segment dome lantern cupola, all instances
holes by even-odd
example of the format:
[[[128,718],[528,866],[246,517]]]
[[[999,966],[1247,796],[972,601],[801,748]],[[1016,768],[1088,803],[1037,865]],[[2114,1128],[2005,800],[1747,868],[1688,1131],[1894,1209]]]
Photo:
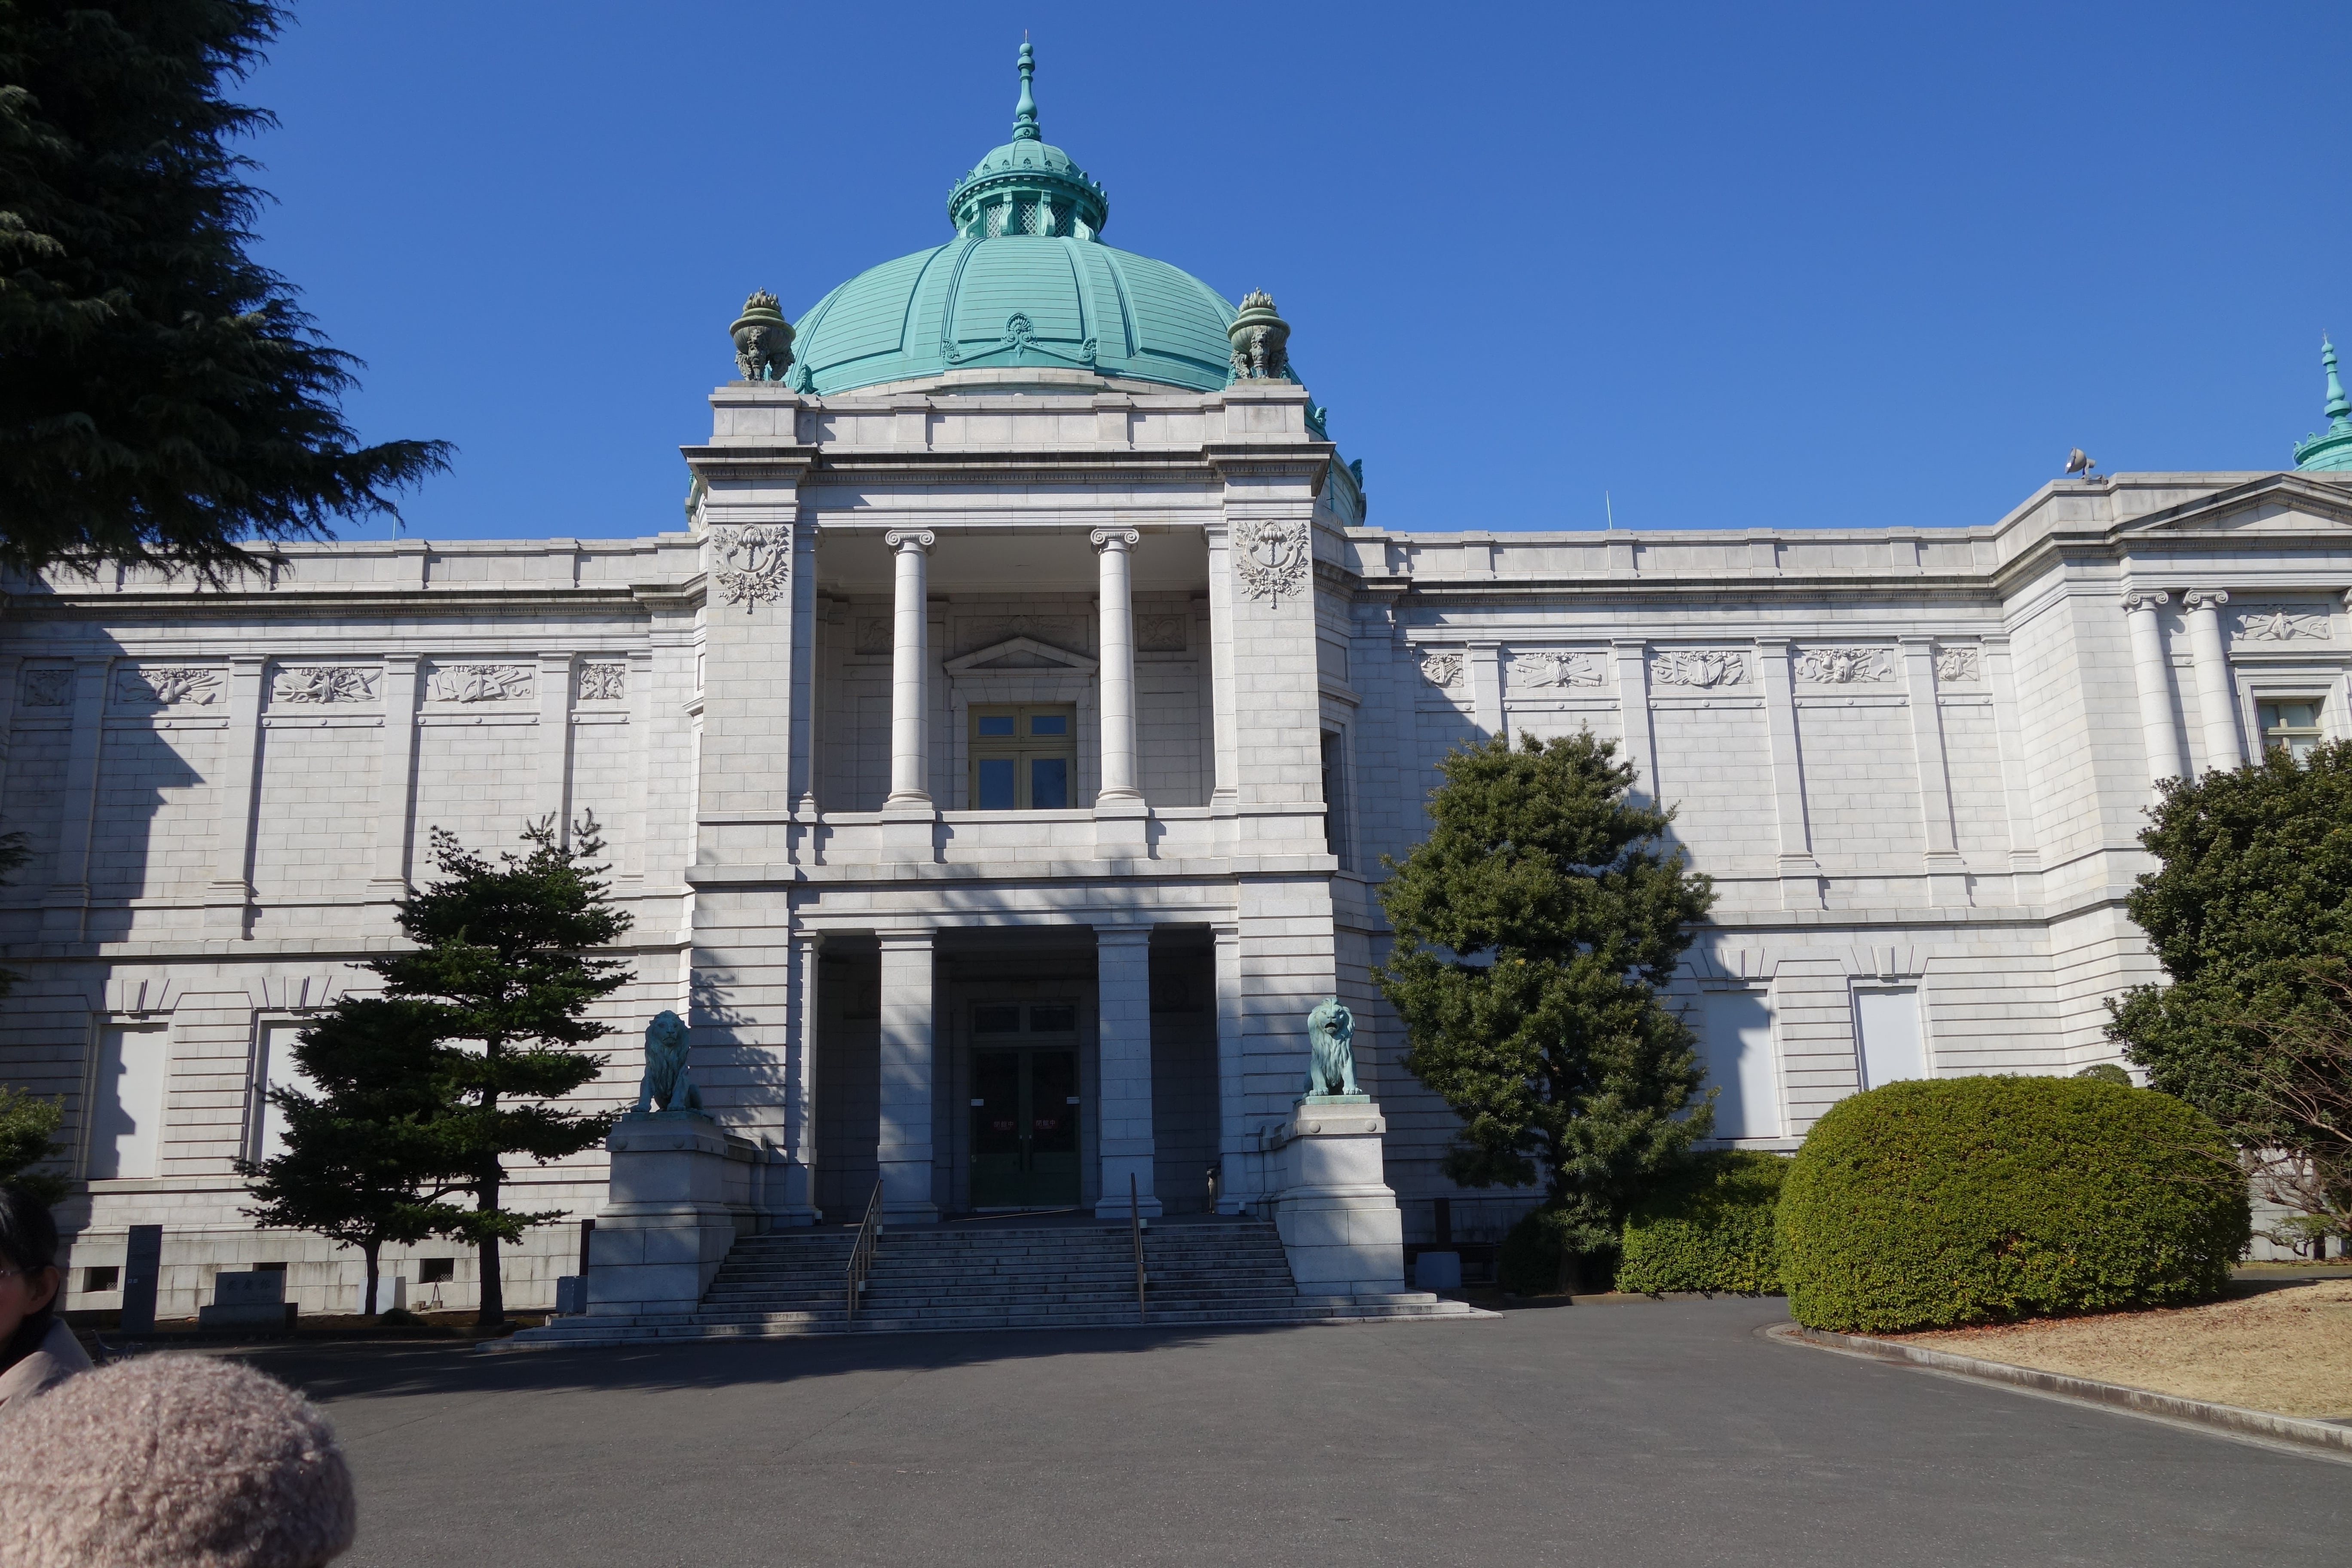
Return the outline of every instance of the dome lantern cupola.
[[[2327,396],[2324,411],[2330,423],[2325,434],[2310,435],[2294,447],[2298,471],[2352,471],[2352,399],[2347,399],[2338,371],[2334,345],[2323,335],[2323,358]]]
[[[1033,89],[1034,60],[1033,46],[1024,40],[1017,58],[1021,83],[1011,142],[992,151],[950,190],[947,210],[959,236],[985,238],[1024,235],[1092,239],[1099,236],[1108,217],[1108,198],[1100,184],[1077,167],[1061,149],[1043,142]]]

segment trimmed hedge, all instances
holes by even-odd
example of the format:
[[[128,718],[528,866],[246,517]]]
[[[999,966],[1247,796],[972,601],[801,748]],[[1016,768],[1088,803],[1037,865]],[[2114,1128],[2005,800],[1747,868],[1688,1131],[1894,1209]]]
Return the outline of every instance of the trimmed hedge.
[[[1781,1289],[1775,1221],[1776,1205],[1791,1161],[1760,1151],[1718,1150],[1696,1155],[1685,1169],[1637,1206],[1625,1226],[1615,1287],[1622,1291],[1778,1294]]]
[[[1841,1100],[1814,1127],[1790,1169],[1778,1210],[1780,1266],[1793,1317],[1811,1328],[1844,1331],[1902,1331],[2048,1315],[2182,1304],[2218,1297],[2252,1234],[2246,1184],[2220,1131],[2203,1115],[2173,1097],[2092,1079],[1980,1077],[1895,1083]]]

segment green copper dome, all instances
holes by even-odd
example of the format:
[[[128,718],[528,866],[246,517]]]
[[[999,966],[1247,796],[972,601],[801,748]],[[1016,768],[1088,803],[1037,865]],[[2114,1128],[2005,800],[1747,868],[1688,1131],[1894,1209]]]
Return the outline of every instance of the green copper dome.
[[[1181,269],[1099,242],[1109,206],[1102,188],[1062,151],[1042,141],[1032,88],[1034,52],[1024,42],[1020,55],[1021,90],[1012,141],[990,153],[953,187],[948,203],[956,239],[875,267],[835,289],[797,321],[790,385],[821,395],[971,368],[1059,367],[1211,392],[1229,384],[1231,347],[1225,330],[1236,310],[1214,290]]]

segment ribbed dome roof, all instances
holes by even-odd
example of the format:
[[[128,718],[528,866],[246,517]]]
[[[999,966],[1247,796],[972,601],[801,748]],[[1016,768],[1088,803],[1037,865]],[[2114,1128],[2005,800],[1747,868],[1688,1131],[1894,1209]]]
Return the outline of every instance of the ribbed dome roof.
[[[1073,368],[1202,391],[1220,389],[1231,380],[1229,324],[1235,308],[1201,280],[1170,265],[1099,243],[1109,205],[1103,189],[1060,149],[1043,142],[1033,92],[1034,50],[1024,42],[1018,60],[1022,84],[1011,142],[990,152],[950,192],[948,211],[958,238],[871,268],[835,289],[797,321],[789,384],[821,395],[966,369],[1026,366]]]
[[[794,344],[793,385],[820,394],[982,366],[1059,366],[1208,391],[1228,384],[1230,344],[1224,330],[1235,309],[1202,281],[1165,263],[1084,239],[1015,235],[961,238],[872,268],[836,289],[802,317]]]

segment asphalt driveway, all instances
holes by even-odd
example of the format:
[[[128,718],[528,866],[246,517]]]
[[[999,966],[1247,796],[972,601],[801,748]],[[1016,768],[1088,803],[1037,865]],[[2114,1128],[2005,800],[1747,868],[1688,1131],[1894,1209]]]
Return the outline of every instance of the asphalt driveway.
[[[349,1564],[706,1565],[1593,1563],[1617,1565],[2027,1564],[2342,1564],[2352,1532],[2352,1469],[2116,1414],[1763,1340],[1780,1303],[1718,1300],[1517,1311],[1500,1321],[1207,1333],[1144,1331],[936,1335],[483,1357],[449,1347],[284,1349],[250,1358],[327,1405],[362,1487],[362,1537]]]

